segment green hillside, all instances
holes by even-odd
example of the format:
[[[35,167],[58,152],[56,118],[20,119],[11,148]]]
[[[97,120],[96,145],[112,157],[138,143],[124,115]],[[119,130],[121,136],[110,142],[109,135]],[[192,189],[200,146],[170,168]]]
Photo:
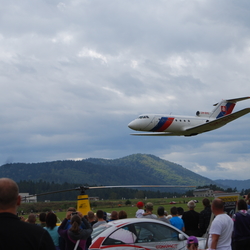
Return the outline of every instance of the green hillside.
[[[15,181],[26,180],[30,180],[35,181],[44,180],[48,182],[61,183],[67,182],[70,183],[79,183],[91,185],[134,185],[139,184],[158,185],[162,184],[179,185],[197,185],[201,186],[213,183],[210,179],[203,177],[188,170],[177,164],[164,160],[152,155],[140,154],[135,154],[123,158],[111,160],[92,158],[80,161],[69,161],[71,160],[39,163],[29,163],[31,164],[20,163],[6,164],[0,167],[0,177],[6,177],[14,179]]]

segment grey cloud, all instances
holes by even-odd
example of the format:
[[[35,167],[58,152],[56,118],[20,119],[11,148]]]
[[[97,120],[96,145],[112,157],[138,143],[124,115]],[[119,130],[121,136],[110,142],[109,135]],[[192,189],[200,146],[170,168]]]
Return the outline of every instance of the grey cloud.
[[[1,129],[0,134],[0,163],[12,161],[34,162],[72,158],[98,157],[115,158],[134,153],[150,153],[181,164],[185,167],[197,170],[200,174],[210,176],[214,173],[219,174],[236,162],[244,169],[244,163],[249,157],[249,115],[241,118],[216,131],[190,138],[176,137],[151,137],[139,138],[128,135],[132,132],[126,125],[141,113],[157,113],[194,115],[197,110],[211,111],[213,104],[224,98],[233,98],[249,95],[249,17],[249,3],[245,1],[189,1],[188,4],[181,1],[168,2],[164,1],[90,1],[85,1],[39,1],[34,4],[29,2],[2,2],[1,17],[2,28],[0,34],[0,114]],[[249,106],[249,100],[237,104],[235,111]],[[233,177],[234,172],[230,170],[227,175]]]

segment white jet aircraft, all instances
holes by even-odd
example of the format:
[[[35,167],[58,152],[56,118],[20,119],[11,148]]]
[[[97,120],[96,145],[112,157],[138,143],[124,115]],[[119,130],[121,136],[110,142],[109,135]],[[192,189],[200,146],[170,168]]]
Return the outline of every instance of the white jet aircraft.
[[[250,97],[244,97],[240,98],[226,100],[223,100],[219,103],[214,104],[215,108],[210,112],[197,111],[195,116],[176,116],[168,115],[152,114],[148,114],[140,115],[139,117],[128,124],[128,127],[134,130],[139,131],[143,131],[150,132],[152,133],[136,133],[130,135],[151,136],[192,136],[196,135],[213,130],[217,129],[238,118],[250,112],[250,108],[246,108],[236,112],[232,113],[233,110],[236,104],[236,102],[244,100],[249,99]]]

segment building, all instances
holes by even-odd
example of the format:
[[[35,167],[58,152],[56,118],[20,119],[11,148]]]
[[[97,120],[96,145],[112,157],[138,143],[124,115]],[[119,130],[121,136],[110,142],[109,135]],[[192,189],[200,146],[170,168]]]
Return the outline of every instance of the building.
[[[99,197],[89,197],[89,200],[92,201],[99,201]]]
[[[210,188],[206,188],[202,189],[197,189],[193,191],[194,198],[195,197],[213,197],[214,193],[214,191],[209,189]]]
[[[37,202],[37,196],[30,196],[30,194],[28,193],[19,193],[19,194],[22,198],[22,203],[28,203]]]

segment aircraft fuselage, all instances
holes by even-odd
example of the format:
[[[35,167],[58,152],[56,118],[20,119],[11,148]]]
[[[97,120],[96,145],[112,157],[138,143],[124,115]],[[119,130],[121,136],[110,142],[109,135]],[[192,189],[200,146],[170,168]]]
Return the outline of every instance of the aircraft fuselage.
[[[157,114],[144,114],[146,115],[141,115],[136,119],[129,123],[128,126],[130,128],[137,131],[158,132],[171,132],[176,133],[185,131],[185,130],[205,123],[209,121],[214,120],[212,119],[204,118],[204,117],[180,116],[177,115],[173,116],[169,116]]]

